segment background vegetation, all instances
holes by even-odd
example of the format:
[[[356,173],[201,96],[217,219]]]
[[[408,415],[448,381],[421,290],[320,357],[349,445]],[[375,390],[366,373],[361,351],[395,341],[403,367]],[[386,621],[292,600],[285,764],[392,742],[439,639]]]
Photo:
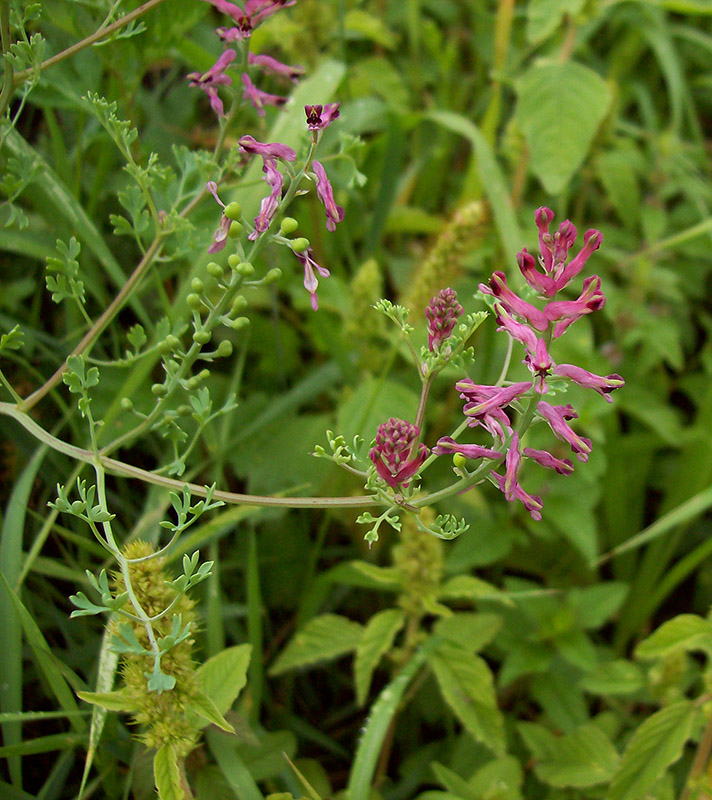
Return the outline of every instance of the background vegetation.
[[[420,387],[397,336],[370,306],[383,296],[411,308],[415,327],[434,291],[452,285],[468,313],[485,308],[476,287],[498,268],[515,281],[517,250],[536,250],[535,209],[545,204],[583,230],[599,228],[605,241],[592,260],[608,302],[562,340],[558,358],[627,380],[612,404],[575,392],[581,430],[595,442],[591,458],[570,477],[531,475],[528,485],[544,497],[544,519],[537,522],[485,484],[435,510],[465,516],[471,528],[453,543],[390,528],[370,550],[353,510],[291,510],[235,505],[206,514],[180,540],[165,568],[174,575],[186,551],[215,562],[211,576],[192,592],[200,617],[194,656],[201,662],[239,644],[252,646],[246,684],[228,717],[238,736],[210,731],[185,764],[196,797],[256,799],[273,792],[329,797],[349,786],[350,799],[557,798],[707,797],[709,751],[712,554],[712,249],[712,8],[707,0],[333,0],[299,0],[254,31],[251,47],[307,69],[289,105],[259,118],[247,109],[222,132],[204,94],[188,86],[187,72],[208,70],[220,52],[213,30],[224,20],[208,2],[165,0],[98,46],[82,49],[33,76],[28,71],[139,4],[47,0],[36,14],[31,4],[0,2],[12,16],[14,90],[1,134],[0,330],[25,334],[21,350],[6,337],[2,371],[20,397],[27,397],[53,374],[122,286],[151,243],[135,175],[157,154],[149,191],[161,209],[198,196],[210,173],[210,153],[221,136],[227,153],[247,131],[262,141],[293,141],[303,133],[303,103],[341,101],[341,118],[324,133],[330,173],[346,221],[327,235],[317,196],[301,197],[290,210],[332,277],[320,283],[318,314],[311,311],[298,262],[285,247],[262,251],[257,274],[279,266],[283,280],[249,294],[249,328],[218,335],[234,344],[233,355],[210,366],[209,390],[217,409],[236,391],[238,408],[208,423],[186,463],[186,478],[240,493],[342,496],[362,493],[359,480],[310,455],[328,429],[369,442],[387,417],[413,418]],[[92,764],[84,797],[152,797],[151,758],[125,715],[109,712],[99,741],[92,708],[74,695],[101,686],[102,617],[71,618],[70,594],[91,589],[85,571],[116,568],[82,523],[47,506],[86,466],[44,445],[7,415],[0,417],[3,489],[0,604],[1,794],[3,798],[75,798],[89,751]],[[151,345],[166,334],[159,320],[180,321],[194,278],[206,280],[207,249],[221,212],[209,196],[192,207],[129,302],[91,351],[102,372],[91,403],[102,437],[115,438],[134,423],[119,399],[149,408],[159,353],[121,368],[100,365],[126,353],[128,329],[140,322]],[[106,490],[120,540],[166,541],[158,523],[170,507],[166,490],[134,480],[111,477]],[[64,441],[87,447],[87,427],[61,382],[31,410],[35,421]],[[451,431],[462,418],[453,369],[435,385],[427,410],[428,444]],[[497,380],[507,344],[489,319],[475,333],[473,377],[483,383]],[[175,456],[169,427],[148,432],[120,457],[145,469],[168,468]],[[76,258],[86,302],[53,303],[45,275],[69,275]],[[106,131],[114,125],[90,92],[107,98],[139,134],[123,151]],[[224,193],[254,210],[265,190],[255,172]],[[247,670],[246,649],[232,651],[236,672]],[[57,251],[74,237],[81,251]]]

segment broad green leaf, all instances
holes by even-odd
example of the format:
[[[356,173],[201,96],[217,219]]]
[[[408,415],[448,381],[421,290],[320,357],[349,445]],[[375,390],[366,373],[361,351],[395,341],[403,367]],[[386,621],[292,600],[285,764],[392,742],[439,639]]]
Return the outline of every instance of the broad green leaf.
[[[527,38],[530,43],[536,44],[542,41],[559,29],[564,15],[575,15],[580,11],[586,0],[531,0],[527,7]]]
[[[189,709],[208,722],[229,733],[235,733],[235,730],[231,724],[227,722],[211,698],[204,694],[199,693],[190,699]]]
[[[628,585],[622,582],[603,582],[592,586],[572,589],[568,595],[568,602],[576,611],[578,623],[585,629],[596,629],[602,626],[621,606],[628,592]]]
[[[197,674],[205,695],[210,699],[221,715],[228,711],[246,683],[247,673],[251,652],[251,647],[248,643],[226,649],[212,657],[198,668]]]
[[[502,626],[503,620],[500,615],[493,613],[472,613],[458,612],[449,617],[438,620],[434,627],[434,633],[464,648],[469,652],[476,653],[480,652],[486,645],[490,643]]]
[[[691,734],[698,709],[692,701],[684,700],[659,711],[643,722],[633,735],[623,754],[619,768],[611,783],[607,800],[637,800],[646,796],[648,791],[664,773],[669,766],[680,758],[684,746]]]
[[[504,724],[502,716],[497,706],[492,673],[484,660],[462,648],[448,643],[441,643],[436,651],[428,657],[444,699],[469,733],[500,756],[505,750]]]
[[[395,48],[398,42],[398,38],[385,24],[378,16],[361,9],[351,9],[345,15],[344,24],[346,37],[352,39],[367,39],[387,49],[391,50]]]
[[[512,600],[501,590],[492,584],[470,575],[457,575],[446,582],[438,591],[438,600],[460,600],[464,599],[477,600],[481,599],[496,600],[512,606]]]
[[[432,762],[431,768],[437,780],[447,789],[451,796],[459,798],[463,800],[479,800],[480,796],[462,777],[444,765],[437,762]]]
[[[182,785],[182,778],[175,750],[169,745],[163,745],[156,753],[154,760],[154,776],[155,784],[160,800],[186,800],[187,796]]]
[[[611,101],[611,91],[601,77],[588,67],[571,61],[560,64],[535,64],[515,83],[518,96],[517,119],[529,146],[531,157],[531,168],[542,183],[546,191],[552,194],[560,193],[583,162],[599,125],[607,112]]]
[[[562,737],[555,736],[541,726],[530,723],[520,723],[518,729],[533,754],[535,761],[535,773],[540,780],[552,786],[582,788],[596,785],[609,780],[615,772],[619,763],[619,756],[609,738],[597,725],[590,723],[581,726],[571,733]]]
[[[322,576],[328,578],[329,582],[339,583],[371,589],[394,591],[400,591],[402,587],[399,572],[395,567],[383,567],[363,561],[350,561],[337,565]]]
[[[601,664],[583,677],[581,687],[587,692],[599,695],[625,695],[634,693],[644,688],[647,683],[641,666],[622,659]]]
[[[106,709],[121,712],[130,712],[137,709],[137,705],[127,693],[126,689],[107,692],[92,692],[80,691],[76,693],[78,697],[88,703],[99,706]]]
[[[702,650],[712,655],[712,622],[708,620],[693,614],[682,614],[664,623],[648,637],[638,644],[635,653],[637,657],[644,659],[659,658],[677,650]]]
[[[390,648],[396,635],[403,625],[405,620],[404,612],[399,609],[386,609],[372,617],[366,625],[356,651],[354,666],[357,701],[359,705],[363,705],[367,697],[373,673],[381,658]]]
[[[492,798],[492,800],[521,800],[521,787],[523,780],[523,771],[518,759],[513,756],[505,756],[501,758],[494,759],[483,766],[469,779],[468,784],[476,791],[478,798]]]
[[[270,674],[276,675],[295,668],[313,664],[320,661],[335,658],[356,649],[363,633],[362,626],[344,617],[333,614],[325,614],[312,619],[296,634],[271,667]]]

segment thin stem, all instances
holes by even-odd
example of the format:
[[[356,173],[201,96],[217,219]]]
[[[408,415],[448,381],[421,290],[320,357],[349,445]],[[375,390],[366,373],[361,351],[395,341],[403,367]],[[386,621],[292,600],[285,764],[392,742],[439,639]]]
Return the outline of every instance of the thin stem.
[[[17,403],[21,403],[22,399],[18,393],[14,389],[7,379],[1,369],[0,371],[0,381],[5,387]]]
[[[83,353],[90,348],[110,323],[115,315],[127,300],[135,286],[140,281],[160,250],[166,235],[162,231],[155,238],[148,250],[124,285],[113,300],[73,350],[70,356],[78,355]],[[55,386],[61,381],[63,373],[67,370],[67,358],[55,372],[41,387],[27,397],[19,406],[19,410],[25,412],[32,408]]]
[[[695,784],[704,771],[710,759],[710,755],[712,752],[712,715],[708,720],[701,738],[698,744],[697,750],[682,792],[680,796],[680,800],[689,800],[694,789]],[[704,797],[706,800],[710,796],[705,793]]]
[[[179,491],[186,485],[195,496],[206,497],[208,491],[205,486],[171,479],[103,455],[97,459],[92,451],[71,445],[53,436],[17,407],[7,403],[0,403],[0,413],[13,418],[38,440],[47,444],[55,450],[80,461],[94,465],[98,463],[108,472],[116,475],[137,479],[147,483]],[[376,498],[371,496],[321,497],[281,497],[250,495],[218,490],[212,494],[213,500],[221,500],[226,503],[289,508],[329,508],[333,507],[350,508],[376,507],[383,504]]]
[[[38,71],[40,72],[63,61],[108,36],[162,3],[165,0],[149,0],[143,5],[128,13],[108,26],[99,29],[93,34],[79,41],[57,54],[45,60],[40,66]],[[17,73],[14,77],[14,87],[18,86],[29,78],[35,76],[35,69],[30,69]]]
[[[0,0],[0,39],[2,48],[2,52],[4,63],[4,73],[2,90],[0,93],[0,117],[4,116],[5,111],[9,105],[14,86],[14,73],[12,64],[9,59],[4,57],[9,52],[11,43],[10,16],[9,0]]]

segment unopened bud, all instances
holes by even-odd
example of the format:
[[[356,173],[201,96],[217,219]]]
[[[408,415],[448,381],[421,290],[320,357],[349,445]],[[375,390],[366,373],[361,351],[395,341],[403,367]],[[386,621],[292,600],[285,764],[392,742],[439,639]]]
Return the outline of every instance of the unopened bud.
[[[210,342],[212,336],[210,332],[206,330],[198,330],[193,335],[193,341],[200,345],[204,345]]]
[[[284,217],[280,224],[280,233],[283,235],[288,235],[293,233],[297,230],[298,226],[297,220],[291,217]]]
[[[243,227],[240,222],[233,221],[230,225],[228,232],[229,238],[235,239],[239,237],[242,231]]]
[[[290,242],[291,249],[295,252],[303,252],[307,250],[310,246],[310,242],[306,237],[301,237],[295,239]]]
[[[184,404],[179,406],[176,410],[179,416],[188,416],[191,414],[192,410],[189,405]]]
[[[162,384],[156,383],[151,386],[151,391],[153,395],[160,398],[165,396],[167,393],[167,388]]]
[[[191,309],[195,310],[199,309],[201,305],[201,301],[199,295],[194,293],[190,293],[186,298],[186,302]]]
[[[228,340],[223,340],[219,345],[216,352],[217,356],[223,358],[228,357],[232,355],[233,349],[232,343]]]
[[[193,278],[191,282],[191,287],[193,292],[200,294],[204,292],[205,287],[203,281],[198,278]]]
[[[244,277],[249,277],[254,274],[255,269],[251,263],[247,262],[240,262],[235,269],[238,274]]]
[[[210,262],[207,266],[207,272],[214,278],[218,279],[223,276],[224,272],[223,267],[215,262]]]
[[[277,282],[281,279],[282,275],[282,270],[278,268],[274,268],[269,270],[263,280],[264,285],[269,285]]]
[[[234,330],[238,331],[243,329],[249,326],[250,322],[249,318],[243,316],[237,318],[231,322],[231,326]]]
[[[231,220],[235,221],[240,219],[242,212],[241,204],[238,202],[232,201],[225,207],[224,212],[225,216]]]
[[[126,412],[130,412],[134,410],[134,405],[130,398],[126,397],[123,397],[120,402],[121,409]]]
[[[248,306],[248,302],[243,295],[238,295],[233,301],[231,309],[231,313],[237,316],[243,312]]]
[[[180,341],[178,337],[170,333],[165,339],[165,343],[170,350],[174,351],[178,349],[180,345]]]

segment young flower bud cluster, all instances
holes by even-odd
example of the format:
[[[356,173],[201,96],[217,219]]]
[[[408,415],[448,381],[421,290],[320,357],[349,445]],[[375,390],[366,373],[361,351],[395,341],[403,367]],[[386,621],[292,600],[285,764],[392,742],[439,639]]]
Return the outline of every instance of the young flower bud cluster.
[[[576,300],[553,300],[579,273],[590,256],[601,245],[602,235],[596,229],[585,232],[583,249],[567,263],[568,253],[577,238],[576,227],[567,219],[553,235],[548,228],[555,214],[548,208],[540,208],[536,213],[540,252],[538,263],[525,249],[517,256],[520,269],[528,284],[547,301],[542,309],[526,301],[509,288],[503,272],[495,272],[488,284],[480,284],[480,290],[493,298],[498,328],[524,346],[526,355],[523,362],[532,374],[532,380],[500,386],[480,385],[469,379],[458,381],[456,388],[465,402],[463,410],[469,427],[483,427],[491,436],[495,445],[491,449],[475,445],[459,444],[450,437],[443,437],[432,450],[436,455],[459,454],[467,458],[504,458],[505,474],[491,473],[491,478],[511,503],[516,500],[522,503],[534,519],[541,519],[542,498],[527,494],[518,482],[523,459],[529,459],[544,467],[566,475],[573,471],[573,463],[567,459],[558,459],[548,452],[521,446],[520,439],[534,414],[546,422],[555,436],[568,445],[580,461],[586,461],[591,451],[591,441],[577,434],[567,422],[578,417],[572,405],[551,405],[540,398],[550,390],[547,381],[551,375],[564,378],[597,392],[610,402],[610,393],[625,384],[618,374],[598,376],[572,364],[555,364],[548,351],[551,341],[559,337],[578,319],[603,307],[605,301],[599,276],[584,279],[582,292]],[[529,411],[520,430],[515,429],[511,409],[526,397],[530,399]]]
[[[428,322],[428,347],[431,352],[440,347],[443,341],[449,338],[459,317],[464,310],[458,302],[456,293],[452,288],[441,289],[437,296],[432,298],[425,312]]]
[[[391,487],[396,489],[400,486],[407,487],[411,478],[415,475],[427,456],[429,450],[422,444],[417,444],[420,431],[418,427],[406,421],[391,417],[388,421],[379,426],[375,440],[375,444],[369,454],[379,476]]]

